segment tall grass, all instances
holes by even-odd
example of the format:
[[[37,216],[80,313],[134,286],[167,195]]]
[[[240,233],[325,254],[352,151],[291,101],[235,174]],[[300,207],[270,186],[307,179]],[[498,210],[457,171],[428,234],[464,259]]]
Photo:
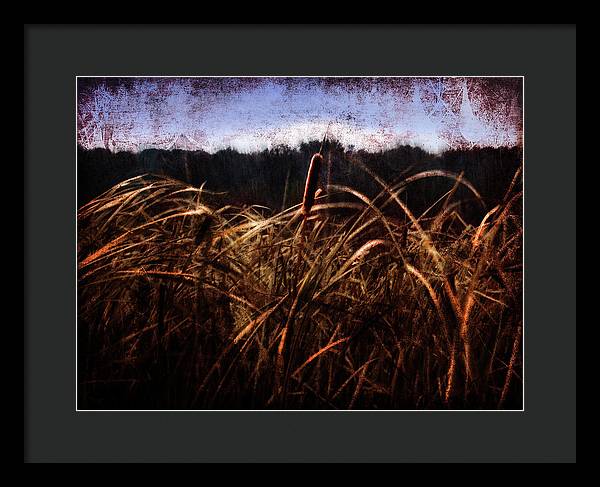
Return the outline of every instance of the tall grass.
[[[352,188],[333,184],[320,193],[309,177],[303,203],[267,217],[263,208],[219,206],[219,196],[173,179],[148,175],[125,180],[78,210],[79,294],[79,408],[242,409],[284,408],[295,409],[397,409],[521,408],[522,263],[521,259],[520,172],[516,174],[501,204],[487,211],[478,226],[464,223],[454,197],[458,186],[468,187],[477,200],[478,192],[462,175],[430,170],[390,186],[366,166],[364,168],[381,191],[372,199]],[[403,191],[420,178],[450,178],[455,186],[421,215],[414,215],[402,199]]]

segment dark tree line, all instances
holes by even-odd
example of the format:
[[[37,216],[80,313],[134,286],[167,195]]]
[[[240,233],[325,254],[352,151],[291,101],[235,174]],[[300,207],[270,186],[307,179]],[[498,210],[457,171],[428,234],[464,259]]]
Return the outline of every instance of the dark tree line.
[[[80,206],[119,182],[134,176],[149,173],[171,176],[197,186],[204,183],[207,190],[226,193],[222,196],[223,204],[267,206],[275,211],[301,202],[306,174],[311,156],[321,148],[321,141],[314,141],[295,148],[283,146],[248,154],[229,149],[221,150],[213,154],[201,151],[192,151],[148,149],[139,153],[123,152],[113,153],[104,149],[86,150],[78,146],[78,201]],[[371,170],[390,185],[424,170],[441,169],[464,175],[478,190],[489,208],[501,200],[521,162],[522,152],[520,148],[480,148],[448,151],[436,156],[416,147],[402,146],[376,153],[346,149],[338,142],[330,141],[322,148],[325,161],[320,177],[320,187],[328,183],[349,186],[373,198],[382,189],[367,172]],[[402,197],[418,216],[453,186],[452,181],[436,177],[414,182]],[[454,197],[465,201],[462,213],[476,217],[481,215],[481,207],[473,201],[472,195],[462,187]]]

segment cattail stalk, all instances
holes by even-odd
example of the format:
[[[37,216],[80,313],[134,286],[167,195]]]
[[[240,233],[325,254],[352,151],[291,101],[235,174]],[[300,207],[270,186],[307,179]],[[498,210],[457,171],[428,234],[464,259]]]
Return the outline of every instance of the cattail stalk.
[[[286,177],[284,191],[281,210],[282,212],[285,210],[286,206],[288,190],[290,174],[291,172],[291,163],[288,167],[288,169]]]
[[[328,153],[327,170],[327,187],[330,187],[332,184],[332,154],[331,149]]]
[[[317,189],[320,169],[323,161],[323,156],[319,153],[315,153],[311,159],[306,181],[302,207],[302,213],[305,219],[309,215],[315,200],[315,194]]]

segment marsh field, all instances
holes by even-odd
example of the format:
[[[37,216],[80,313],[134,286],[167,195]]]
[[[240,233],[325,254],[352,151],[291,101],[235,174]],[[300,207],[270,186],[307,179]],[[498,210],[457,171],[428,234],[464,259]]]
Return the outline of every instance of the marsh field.
[[[351,150],[331,140],[303,143],[299,148],[279,147],[247,155],[228,149],[214,153],[156,150],[134,153],[78,149],[78,275],[78,409],[410,409],[522,409],[523,399],[523,370],[522,152],[520,148],[476,148],[433,155],[408,145],[377,153]]]

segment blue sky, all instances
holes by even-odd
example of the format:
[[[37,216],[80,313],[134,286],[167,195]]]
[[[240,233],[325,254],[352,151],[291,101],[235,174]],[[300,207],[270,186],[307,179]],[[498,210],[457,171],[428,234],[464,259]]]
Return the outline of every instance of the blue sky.
[[[293,147],[304,141],[322,138],[326,130],[347,147],[375,151],[403,144],[419,146],[432,152],[440,152],[447,149],[480,146],[511,146],[520,144],[522,139],[522,78],[400,78],[80,78],[78,97],[78,142],[86,148],[105,147],[114,150],[137,151],[152,147],[168,149],[175,146],[212,152],[229,146],[246,153],[283,144]]]

